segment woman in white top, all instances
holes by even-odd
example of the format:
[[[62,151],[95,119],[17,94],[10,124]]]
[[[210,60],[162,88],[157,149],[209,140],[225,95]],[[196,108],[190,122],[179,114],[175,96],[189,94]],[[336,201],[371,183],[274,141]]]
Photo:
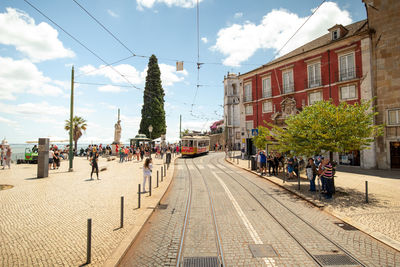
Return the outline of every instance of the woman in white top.
[[[150,177],[152,172],[152,159],[150,158],[146,158],[143,168],[143,193],[148,192],[145,190],[146,182],[147,180],[151,178]]]

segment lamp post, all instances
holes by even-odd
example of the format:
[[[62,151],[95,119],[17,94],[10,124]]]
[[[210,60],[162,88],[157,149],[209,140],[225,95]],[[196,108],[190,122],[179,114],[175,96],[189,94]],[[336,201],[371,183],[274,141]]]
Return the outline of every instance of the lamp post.
[[[150,135],[150,140],[151,138],[151,135],[153,130],[153,126],[151,124],[148,128]],[[151,140],[150,141],[150,157],[151,159],[152,145],[152,140]]]

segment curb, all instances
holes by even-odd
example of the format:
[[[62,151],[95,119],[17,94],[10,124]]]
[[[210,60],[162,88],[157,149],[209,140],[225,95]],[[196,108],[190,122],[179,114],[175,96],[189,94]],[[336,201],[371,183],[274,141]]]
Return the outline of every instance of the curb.
[[[373,231],[367,227],[341,215],[327,209],[325,205],[316,203],[312,200],[298,193],[283,186],[278,183],[247,169],[236,165],[232,162],[228,161],[225,157],[225,161],[233,166],[241,169],[258,176],[290,192],[300,198],[306,201],[314,206],[319,208],[323,211],[336,218],[346,223],[351,225],[356,228],[361,232],[382,243],[390,247],[400,253],[400,242],[386,236],[381,233]]]
[[[143,228],[150,218],[152,214],[156,209],[156,208],[150,210],[144,214],[145,219],[137,225],[133,225],[131,229],[129,230],[127,234],[121,241],[104,263],[103,266],[110,267],[114,267],[118,265],[136,239]],[[176,160],[178,157],[173,158],[174,169],[171,178],[167,187],[157,202],[156,207],[161,203],[161,201],[169,190],[174,176],[176,171]]]

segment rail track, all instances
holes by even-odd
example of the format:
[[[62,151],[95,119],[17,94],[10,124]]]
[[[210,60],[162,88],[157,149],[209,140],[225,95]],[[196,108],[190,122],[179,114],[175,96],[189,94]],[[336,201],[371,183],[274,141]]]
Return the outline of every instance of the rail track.
[[[276,222],[300,247],[318,266],[323,266],[332,265],[325,262],[328,259],[323,259],[319,257],[304,245],[300,239],[296,237],[292,230],[291,230],[280,221],[268,207],[251,191],[244,185],[243,180],[253,185],[263,192],[267,196],[276,203],[289,213],[293,218],[296,218],[297,222],[303,224],[304,231],[311,231],[320,236],[338,249],[334,249],[335,255],[342,256],[342,259],[343,260],[347,261],[347,265],[358,266],[367,266],[360,261],[348,251],[336,242],[320,231],[314,227],[308,222],[301,217],[274,196],[258,185],[249,179],[241,175],[242,182],[231,174],[226,171],[214,163],[210,163],[218,169],[228,176],[234,181],[238,184],[260,205],[262,209],[266,211]],[[221,160],[218,160],[218,163],[221,164]],[[343,258],[343,256],[347,258]]]

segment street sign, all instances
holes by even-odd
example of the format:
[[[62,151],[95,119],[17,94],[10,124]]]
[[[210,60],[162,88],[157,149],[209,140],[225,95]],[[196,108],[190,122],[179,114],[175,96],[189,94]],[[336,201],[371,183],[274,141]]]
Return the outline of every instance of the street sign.
[[[252,129],[252,136],[258,136],[258,129]]]

